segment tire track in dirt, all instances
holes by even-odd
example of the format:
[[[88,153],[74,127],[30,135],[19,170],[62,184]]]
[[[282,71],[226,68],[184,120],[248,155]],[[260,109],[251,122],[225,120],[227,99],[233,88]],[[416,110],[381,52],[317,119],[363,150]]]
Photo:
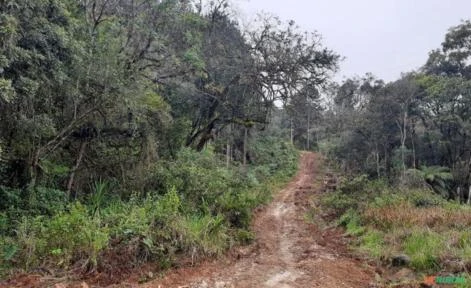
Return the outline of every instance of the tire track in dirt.
[[[275,287],[279,288],[288,287],[322,287],[326,288],[361,287],[373,287],[374,277],[374,268],[361,261],[350,257],[340,232],[335,230],[323,230],[316,226],[305,221],[306,212],[310,209],[310,200],[320,192],[313,186],[319,164],[317,154],[309,152],[303,152],[300,162],[298,174],[287,186],[275,196],[274,201],[256,214],[253,224],[253,229],[256,234],[256,242],[248,247],[243,247],[233,252],[234,257],[203,263],[197,267],[177,269],[168,273],[164,278],[145,284],[140,287],[151,288],[184,287],[192,288],[227,287]]]

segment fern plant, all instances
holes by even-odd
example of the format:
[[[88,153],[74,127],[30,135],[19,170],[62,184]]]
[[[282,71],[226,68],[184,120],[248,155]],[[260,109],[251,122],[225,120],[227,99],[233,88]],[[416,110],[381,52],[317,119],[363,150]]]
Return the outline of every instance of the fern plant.
[[[420,169],[409,169],[409,173],[418,176],[424,183],[427,186],[431,189],[444,196],[449,196],[449,185],[452,180],[453,182],[453,175],[448,167],[438,166],[421,166]]]

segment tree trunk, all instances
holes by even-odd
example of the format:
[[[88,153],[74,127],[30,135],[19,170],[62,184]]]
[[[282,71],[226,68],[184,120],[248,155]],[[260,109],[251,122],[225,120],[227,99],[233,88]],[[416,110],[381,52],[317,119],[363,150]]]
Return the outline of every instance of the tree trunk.
[[[413,158],[413,163],[412,163],[414,170],[416,167],[416,153],[414,140],[415,132],[415,125],[413,122],[413,127],[411,133],[412,152]]]
[[[79,153],[77,157],[76,162],[70,173],[67,185],[67,195],[70,200],[71,193],[75,178],[76,171],[77,171],[82,161],[83,157],[84,156],[87,142],[86,141],[82,141],[80,145],[79,152]]]
[[[407,115],[408,117],[407,111],[404,111],[402,122],[403,122],[402,125],[400,124],[399,120],[396,122],[400,130],[401,136],[401,140],[400,138],[401,144],[401,155],[403,175],[401,176],[405,177],[406,168],[405,159],[405,144],[407,137]]]
[[[377,173],[377,177],[380,178],[380,161],[379,152],[376,144],[375,156],[376,160],[376,167]]]
[[[290,140],[292,145],[294,145],[293,132],[293,121],[291,117],[290,124]]]
[[[405,144],[407,137],[407,110],[404,114],[403,123],[403,135],[401,143],[402,160],[403,168],[403,176],[405,176],[406,169],[405,158]]]
[[[38,168],[40,156],[40,152],[41,152],[40,148],[34,152],[34,155],[32,159],[31,158],[31,163],[29,169],[30,169],[29,174],[30,179],[29,180],[29,187],[35,187],[38,174]]]
[[[243,151],[243,166],[246,166],[247,154],[247,147],[248,133],[248,129],[245,125],[244,127],[244,134]]]
[[[229,169],[231,160],[231,146],[229,142],[230,141],[227,141],[226,148],[226,168]]]
[[[388,175],[390,171],[390,165],[389,160],[390,162],[388,155],[389,157],[388,152],[387,145],[385,144],[383,144],[384,152],[384,163],[385,171],[385,175]]]
[[[308,109],[307,127],[307,145],[306,150],[309,150],[310,148],[310,109]]]
[[[232,129],[232,125],[233,124],[229,125],[229,134],[227,138],[226,147],[226,165],[227,169],[229,169],[231,160],[231,145]]]

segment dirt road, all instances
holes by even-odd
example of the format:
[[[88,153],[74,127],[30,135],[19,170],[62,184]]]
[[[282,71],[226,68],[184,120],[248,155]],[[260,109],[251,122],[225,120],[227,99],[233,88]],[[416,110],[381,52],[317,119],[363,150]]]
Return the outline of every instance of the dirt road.
[[[299,172],[286,188],[278,193],[272,203],[257,213],[253,226],[256,237],[255,243],[249,247],[242,248],[234,252],[233,260],[225,259],[202,264],[197,267],[179,269],[171,272],[163,278],[142,286],[147,288],[186,287],[192,288],[227,287],[321,287],[328,288],[357,287],[369,287],[374,281],[374,269],[358,260],[351,258],[347,252],[341,233],[334,229],[322,229],[306,221],[306,213],[310,206],[310,202],[313,197],[317,197],[318,192],[314,182],[318,168],[317,154],[306,152],[302,154]]]

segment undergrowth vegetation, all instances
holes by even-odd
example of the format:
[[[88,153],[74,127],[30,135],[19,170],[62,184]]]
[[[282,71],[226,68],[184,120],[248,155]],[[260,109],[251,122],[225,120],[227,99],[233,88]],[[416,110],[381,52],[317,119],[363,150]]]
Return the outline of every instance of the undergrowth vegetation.
[[[146,177],[146,189],[118,197],[113,192],[113,186],[103,180],[94,184],[94,193],[72,202],[67,202],[64,192],[39,187],[35,199],[16,198],[17,193],[4,187],[0,188],[3,198],[0,217],[0,267],[2,274],[16,270],[30,271],[39,267],[54,270],[77,268],[87,271],[106,270],[114,265],[134,267],[145,262],[157,263],[160,268],[166,268],[177,263],[179,257],[191,257],[192,262],[204,257],[219,255],[232,245],[248,243],[253,238],[249,229],[252,209],[269,200],[275,187],[288,180],[297,169],[297,153],[293,146],[272,139],[268,145],[254,145],[253,155],[259,159],[256,166],[232,165],[228,168],[210,146],[200,153],[190,149],[182,149],[174,161],[163,161],[156,163]]]
[[[460,273],[467,273],[471,267],[471,207],[457,202],[446,200],[431,190],[393,187],[382,180],[370,180],[365,176],[360,176],[345,182],[335,192],[326,194],[322,201],[339,218],[338,223],[346,228],[346,232],[354,237],[354,245],[358,250],[367,254],[380,263],[388,265],[392,264],[394,258],[403,255],[407,256],[409,266],[419,273],[437,273],[441,272]]]

